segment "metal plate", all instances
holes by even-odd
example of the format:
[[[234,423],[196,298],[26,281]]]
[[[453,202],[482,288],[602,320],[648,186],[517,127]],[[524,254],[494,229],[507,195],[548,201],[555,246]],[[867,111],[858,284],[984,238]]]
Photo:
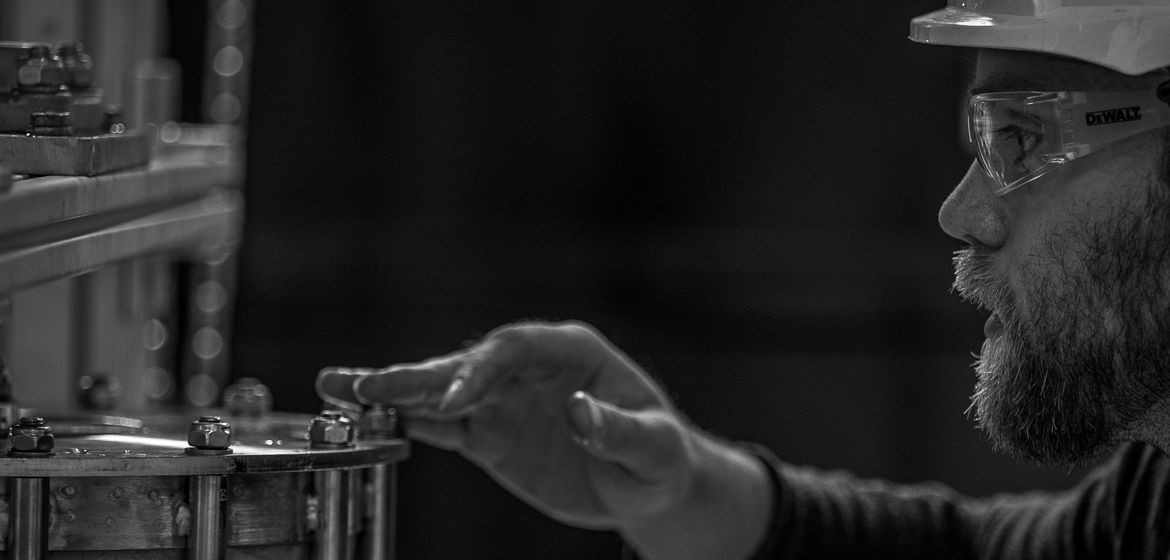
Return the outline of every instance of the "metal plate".
[[[243,473],[282,473],[361,468],[404,460],[409,455],[409,445],[405,440],[359,441],[351,447],[340,449],[316,449],[310,447],[306,437],[310,415],[276,414],[262,418],[237,418],[223,416],[224,420],[232,424],[234,441],[231,454],[219,456],[196,456],[187,454],[186,432],[190,421],[199,417],[195,415],[165,415],[141,417],[143,424],[142,433],[63,434],[57,437],[53,456],[41,458],[0,457],[0,477],[97,477],[219,475]]]
[[[120,134],[111,134],[96,136],[35,136],[8,134],[0,134],[0,161],[14,173],[36,175],[74,175],[91,176],[145,164],[149,162],[153,137],[143,132],[137,131]]]
[[[62,278],[135,256],[170,250],[187,250],[191,255],[203,251],[205,259],[215,252],[224,251],[238,241],[243,213],[242,194],[234,191],[224,191],[208,195],[200,200],[168,208],[142,216],[113,216],[117,222],[92,229],[89,220],[108,220],[111,216],[98,216],[63,222],[36,232],[38,237],[28,238],[17,237],[6,239],[0,236],[0,294],[11,292],[51,280]],[[76,227],[83,231],[71,231]]]

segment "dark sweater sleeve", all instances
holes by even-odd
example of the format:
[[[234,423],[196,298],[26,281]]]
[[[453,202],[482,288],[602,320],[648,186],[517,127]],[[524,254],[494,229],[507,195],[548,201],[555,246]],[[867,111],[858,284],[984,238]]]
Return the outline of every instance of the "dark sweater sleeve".
[[[769,467],[775,497],[769,534],[752,560],[809,559],[1026,559],[1166,559],[1170,550],[1166,500],[1167,458],[1160,452],[1146,445],[1128,445],[1108,462],[1089,473],[1077,487],[1063,492],[967,498],[940,484],[902,485],[859,479],[844,472],[825,472],[786,465],[762,448],[750,447]]]

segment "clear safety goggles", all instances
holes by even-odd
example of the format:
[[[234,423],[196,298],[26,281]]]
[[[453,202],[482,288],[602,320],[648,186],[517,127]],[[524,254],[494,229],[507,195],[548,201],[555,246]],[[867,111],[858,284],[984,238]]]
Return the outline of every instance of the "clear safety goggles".
[[[1002,195],[1043,175],[1061,164],[1086,155],[1108,144],[1145,132],[1170,125],[1170,89],[1165,84],[1156,91],[1100,92],[1015,92],[989,93],[972,96],[968,106],[968,131],[982,169],[996,182],[995,195]]]

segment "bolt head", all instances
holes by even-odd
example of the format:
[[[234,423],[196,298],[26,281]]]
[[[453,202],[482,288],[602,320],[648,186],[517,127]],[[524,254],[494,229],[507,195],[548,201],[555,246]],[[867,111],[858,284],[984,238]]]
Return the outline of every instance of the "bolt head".
[[[10,449],[19,452],[50,452],[54,446],[54,437],[50,427],[40,418],[22,418],[20,422],[10,428]]]
[[[241,378],[224,390],[224,403],[233,415],[244,415],[261,416],[271,411],[273,407],[273,399],[270,390],[256,378]]]
[[[87,88],[91,86],[93,82],[93,74],[92,63],[86,66],[80,65],[66,69],[66,77],[68,85],[75,88]]]
[[[361,438],[382,439],[393,438],[397,436],[398,426],[398,420],[396,410],[382,405],[373,405],[365,410],[358,422],[359,429]]]
[[[342,413],[330,411],[313,418],[310,424],[309,435],[311,443],[342,446],[352,443],[354,436],[354,422]]]
[[[220,450],[229,448],[231,441],[231,426],[217,417],[201,417],[200,419],[191,423],[188,433],[187,443],[197,449]]]
[[[54,87],[61,86],[64,82],[64,76],[63,69],[59,67],[35,65],[27,65],[18,68],[18,84],[22,86],[47,86]]]
[[[64,83],[64,68],[61,60],[49,45],[39,44],[30,47],[26,57],[17,71],[17,84],[24,88],[31,88],[43,90],[58,90],[62,88]]]
[[[86,88],[92,86],[93,63],[91,57],[85,52],[81,43],[71,42],[58,43],[57,52],[63,66],[65,83],[74,88]]]

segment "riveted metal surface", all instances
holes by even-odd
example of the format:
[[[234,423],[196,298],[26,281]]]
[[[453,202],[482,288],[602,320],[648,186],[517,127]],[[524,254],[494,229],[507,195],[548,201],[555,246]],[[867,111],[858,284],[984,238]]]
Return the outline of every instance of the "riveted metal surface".
[[[184,477],[64,477],[49,479],[50,524],[48,542],[49,550],[113,550],[169,548],[184,548],[186,539],[178,534],[179,526],[176,519],[179,505],[184,500],[187,490]]]
[[[277,474],[245,474],[228,477],[227,545],[231,546],[258,545],[302,542],[310,538],[306,526],[306,501],[311,484],[311,475],[307,473],[281,473]]]
[[[311,542],[286,544],[249,546],[238,546],[228,547],[226,554],[226,560],[310,560],[312,548]]]

